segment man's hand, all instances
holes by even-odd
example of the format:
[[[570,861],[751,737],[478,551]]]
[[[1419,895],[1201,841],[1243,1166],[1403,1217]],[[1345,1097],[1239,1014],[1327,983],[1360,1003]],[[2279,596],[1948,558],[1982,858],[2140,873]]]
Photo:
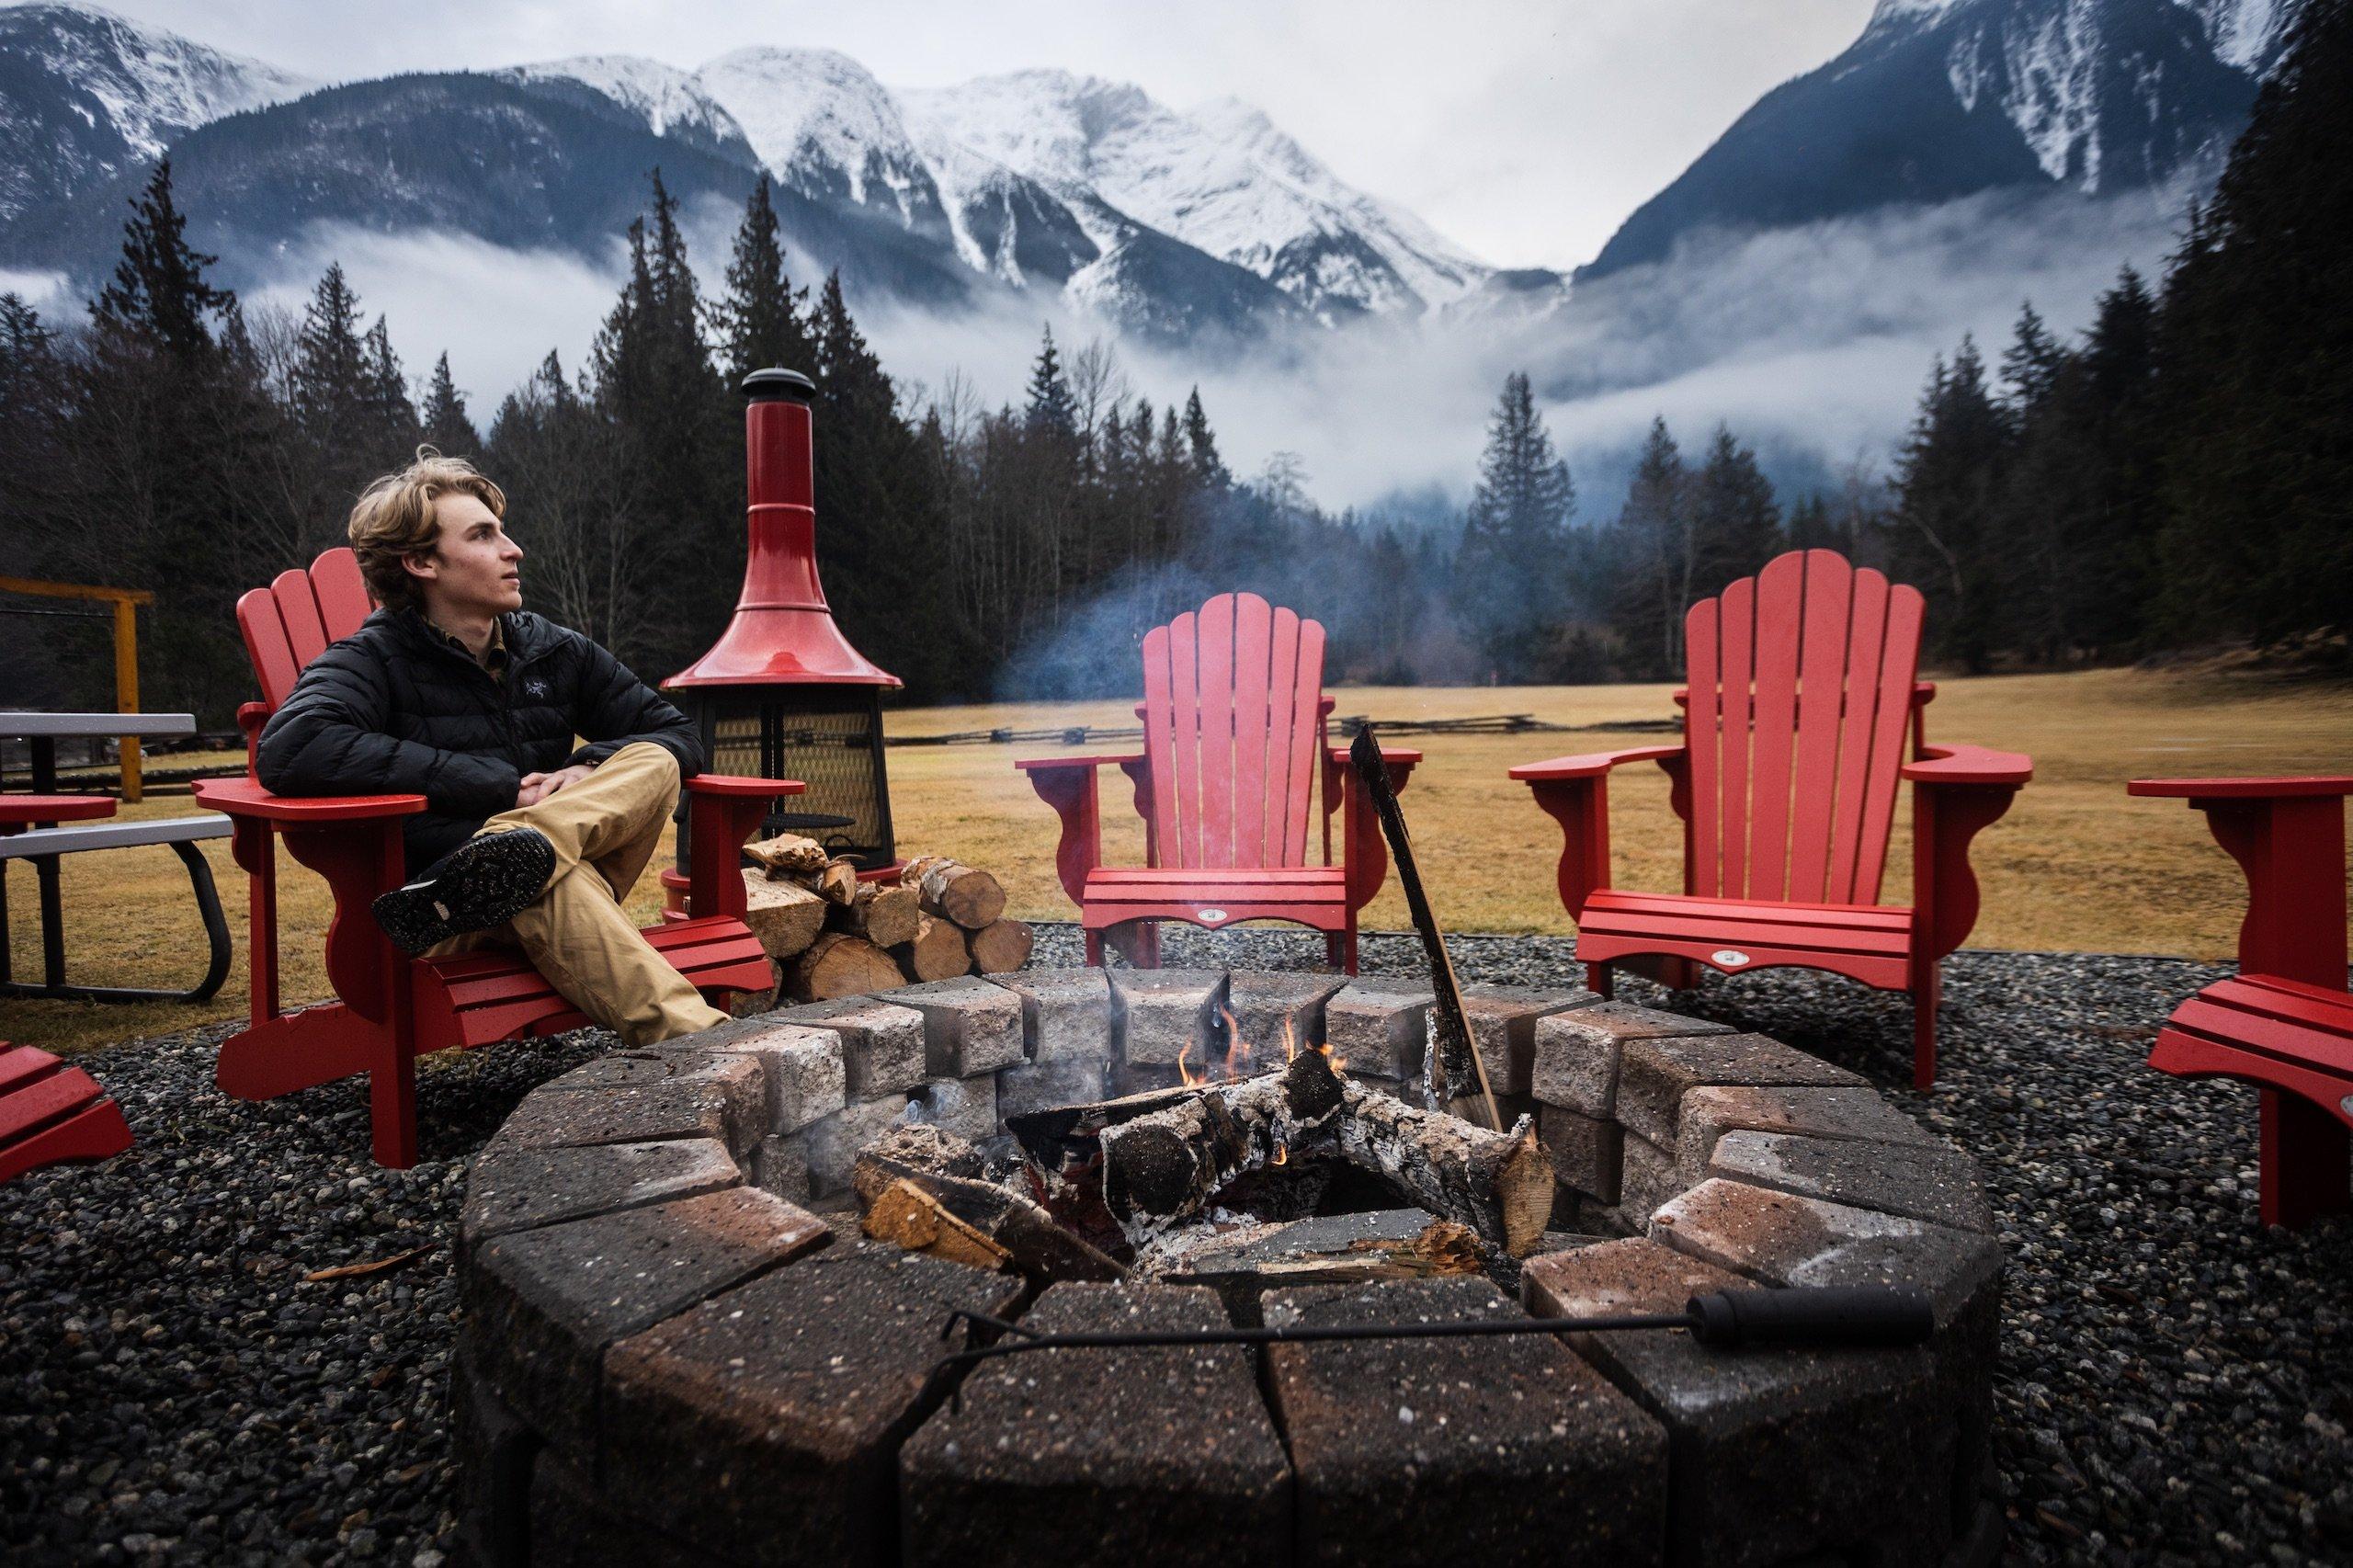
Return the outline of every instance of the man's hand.
[[[517,804],[518,808],[530,806],[573,784],[587,778],[594,770],[590,766],[576,765],[548,773],[536,772],[524,776],[519,781]]]

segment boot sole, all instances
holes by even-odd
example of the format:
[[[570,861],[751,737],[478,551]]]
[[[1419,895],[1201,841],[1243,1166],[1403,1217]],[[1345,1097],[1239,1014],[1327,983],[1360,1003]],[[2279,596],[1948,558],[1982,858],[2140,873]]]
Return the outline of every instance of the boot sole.
[[[471,839],[432,867],[417,880],[378,897],[370,907],[379,925],[396,946],[414,957],[451,937],[500,926],[538,900],[556,869],[553,846],[542,834],[529,829],[517,829]]]

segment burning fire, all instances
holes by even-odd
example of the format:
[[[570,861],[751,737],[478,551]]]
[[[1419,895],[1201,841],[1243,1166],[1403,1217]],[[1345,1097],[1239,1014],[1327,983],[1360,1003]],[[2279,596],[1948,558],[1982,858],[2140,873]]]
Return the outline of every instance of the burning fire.
[[[1181,1083],[1188,1087],[1235,1080],[1248,1076],[1255,1051],[1247,1040],[1233,1012],[1222,1006],[1219,1009],[1229,1044],[1214,1074],[1196,1069],[1190,1061],[1193,1046],[1189,1043],[1182,1048],[1176,1063]],[[1282,1061],[1287,1066],[1296,1056],[1300,1049],[1295,1020],[1287,1017],[1282,1025]],[[1345,1062],[1334,1054],[1328,1043],[1316,1043],[1308,1047],[1325,1057],[1335,1073],[1344,1070]]]

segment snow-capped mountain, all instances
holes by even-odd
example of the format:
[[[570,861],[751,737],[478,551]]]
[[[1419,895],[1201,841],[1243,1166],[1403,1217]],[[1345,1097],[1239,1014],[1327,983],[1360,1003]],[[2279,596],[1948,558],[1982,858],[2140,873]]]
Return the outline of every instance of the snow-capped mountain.
[[[2302,0],[1880,0],[1859,40],[1834,61],[1767,94],[1679,177],[1629,219],[1582,277],[1665,258],[1681,237],[1701,230],[1769,228],[1854,214],[1895,202],[1931,203],[2009,186],[2100,193],[2163,181],[2183,168],[2218,160],[2245,121],[2261,76],[2275,65]]]
[[[1327,321],[1359,313],[1416,313],[1452,302],[1493,271],[1403,210],[1347,187],[1250,105],[1226,98],[1178,114],[1133,85],[1040,69],[903,95],[915,121],[1065,198],[1084,223],[1090,209],[1107,209],[1267,279],[1312,312]]]
[[[1538,311],[1558,301],[1561,279],[1546,272],[1498,273],[1399,208],[1348,187],[1252,106],[1225,99],[1180,114],[1133,85],[1039,70],[921,93],[894,93],[858,62],[830,50],[754,47],[729,52],[689,71],[636,55],[587,55],[471,74],[357,84],[305,97],[317,84],[80,6],[44,3],[0,7],[0,255],[83,271],[99,265],[124,196],[165,146],[186,147],[181,171],[227,209],[192,212],[233,270],[284,250],[303,223],[418,222],[504,241],[520,223],[540,242],[602,256],[609,207],[654,163],[717,195],[733,169],[767,173],[791,198],[786,239],[858,286],[935,301],[962,287],[1056,292],[1069,303],[1159,337],[1262,334],[1277,323],[1493,308]],[[271,105],[261,127],[214,131],[222,117]],[[369,184],[396,166],[403,178],[371,212]],[[602,122],[598,131],[552,108],[524,108],[509,92]],[[453,115],[445,125],[397,123],[404,113]],[[472,142],[453,163],[450,130],[462,123]],[[663,148],[684,148],[717,162],[696,164]]]
[[[736,119],[706,94],[692,76],[678,68],[643,57],[608,54],[583,56],[494,71],[490,75],[594,109],[616,111],[657,137],[682,142],[749,166],[756,166],[757,158]]]
[[[296,97],[317,84],[260,61],[226,53],[85,5],[31,4],[0,8],[0,223],[36,205],[90,188],[125,168],[150,163],[182,132],[231,113]]]

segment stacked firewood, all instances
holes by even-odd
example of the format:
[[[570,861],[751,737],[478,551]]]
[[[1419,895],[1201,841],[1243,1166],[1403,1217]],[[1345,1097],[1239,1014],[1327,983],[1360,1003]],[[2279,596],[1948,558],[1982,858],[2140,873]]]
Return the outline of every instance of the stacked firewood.
[[[942,856],[921,857],[906,863],[896,880],[860,881],[853,861],[834,856],[816,841],[788,833],[746,846],[747,923],[780,968],[782,994],[796,1001],[825,1000],[968,974],[1010,972],[1027,962],[1034,935],[1025,923],[1003,917],[1005,893],[994,875]]]

